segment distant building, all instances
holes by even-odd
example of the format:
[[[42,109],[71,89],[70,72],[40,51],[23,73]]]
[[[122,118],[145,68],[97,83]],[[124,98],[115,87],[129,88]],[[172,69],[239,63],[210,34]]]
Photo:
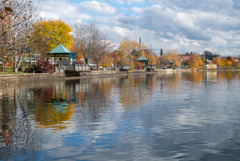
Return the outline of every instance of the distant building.
[[[219,57],[221,56],[215,53],[213,53],[209,51],[205,51],[201,56],[201,58],[205,57],[204,58],[209,60],[213,60],[213,58],[218,57]]]
[[[180,63],[187,62],[190,58],[192,54],[188,53],[184,54],[179,54]]]

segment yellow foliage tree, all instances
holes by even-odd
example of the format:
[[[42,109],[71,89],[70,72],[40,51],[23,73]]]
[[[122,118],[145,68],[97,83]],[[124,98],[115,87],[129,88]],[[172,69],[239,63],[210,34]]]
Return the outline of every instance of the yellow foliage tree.
[[[197,53],[196,55],[195,53],[195,56],[198,61],[199,66],[203,65],[203,61],[202,60]]]
[[[130,68],[130,69],[134,69],[135,64],[133,60],[133,56],[131,54],[129,57],[130,62],[129,60]]]
[[[166,52],[166,56],[169,62],[170,59],[173,63],[176,62],[180,62],[180,58],[178,52],[177,54],[176,50],[167,50]]]
[[[194,68],[200,67],[199,66],[199,62],[196,56],[194,55],[192,55],[188,61],[188,66]]]
[[[38,52],[43,53],[49,52],[53,49],[58,45],[61,44],[67,48],[69,50],[72,45],[72,37],[70,34],[71,30],[72,31],[69,25],[65,24],[65,22],[59,19],[60,20],[50,20],[46,21],[46,20],[36,22],[33,28],[33,31],[31,35],[31,41],[32,43],[35,47]]]
[[[133,49],[137,50],[146,48],[147,47],[143,44],[141,44],[141,47],[138,42],[131,40],[130,39],[125,37],[120,43],[118,50],[123,52],[123,53],[128,55],[131,54],[132,50],[133,52]]]
[[[128,39],[130,38],[123,38],[123,39],[120,43],[119,48],[118,46],[119,54],[119,58],[122,66],[123,65],[128,65],[132,67],[134,67],[133,57],[134,58],[135,56],[135,60],[146,53],[141,49],[145,49],[147,48],[142,42],[141,46],[138,42]]]
[[[222,59],[221,62],[222,66],[226,66],[226,60]]]
[[[157,64],[158,59],[157,55],[156,55],[152,52],[151,52],[147,54],[147,53],[143,51],[143,55],[141,56],[143,56],[147,59],[149,60],[148,65],[153,66]]]
[[[233,63],[229,60],[226,60],[226,66],[231,66],[232,64]]]
[[[174,66],[179,66],[180,64],[180,62],[179,61],[175,61],[173,65]]]
[[[100,64],[100,66],[107,67],[111,67],[113,62],[112,58],[108,55],[106,55],[101,59]]]

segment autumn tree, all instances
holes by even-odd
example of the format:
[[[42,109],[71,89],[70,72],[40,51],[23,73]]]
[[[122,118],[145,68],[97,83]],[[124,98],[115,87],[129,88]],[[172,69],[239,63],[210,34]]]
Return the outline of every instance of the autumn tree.
[[[148,48],[143,44],[141,44],[141,47],[138,42],[128,39],[130,38],[124,37],[122,41],[120,43],[118,50],[127,55],[131,55],[129,54],[135,55],[137,51],[139,51],[141,49]]]
[[[120,59],[118,51],[114,51],[110,53],[110,57],[111,57],[113,61],[113,65],[116,66],[118,66]]]
[[[195,52],[195,56],[198,62],[199,66],[203,65],[203,62],[199,55],[196,53]]]
[[[159,64],[161,67],[169,65],[169,62],[172,62],[172,65],[175,66],[179,66],[181,61],[180,62],[180,57],[176,50],[167,50],[165,54],[159,57],[161,58],[158,59],[159,63]]]
[[[222,63],[221,58],[217,57],[216,56],[213,60],[214,64],[216,64],[218,66],[222,66]]]
[[[31,0],[3,0],[0,4],[0,45],[1,61],[5,62],[7,60],[11,60],[15,59],[15,72],[19,68],[23,55],[30,52],[30,47],[29,41],[30,33],[32,29],[32,25],[37,16],[37,11],[36,13],[37,8],[32,2]]]
[[[141,43],[141,45],[137,42],[125,37],[120,43],[119,47],[118,47],[121,65],[127,65],[131,67],[132,68],[134,68],[134,60],[138,60],[137,59],[145,54],[144,49],[147,49],[146,45],[143,43]]]
[[[231,56],[227,56],[227,60],[232,61],[232,57]]]
[[[190,58],[187,63],[189,67],[196,68],[200,66],[201,64],[202,66],[202,61],[198,54],[194,54],[190,56]]]
[[[11,8],[13,7],[9,0],[2,0],[0,3],[0,22],[4,20],[8,15],[13,15],[14,13],[13,9]]]
[[[97,62],[97,68],[99,68],[99,64],[101,59],[107,54],[109,54],[112,48],[112,41],[108,40],[106,36],[100,32],[100,31],[99,27],[95,24],[91,23],[92,24],[79,24],[75,25],[73,30],[74,44],[75,48],[82,53],[85,60],[85,63],[89,65],[90,61],[95,61],[96,64]]]
[[[44,53],[49,52],[53,49],[60,44],[61,44],[69,50],[72,45],[72,37],[70,33],[72,31],[69,25],[68,25],[63,21],[59,19],[60,20],[51,20],[45,21],[47,20],[38,21],[34,24],[32,33],[31,34],[31,44],[35,46],[35,50],[40,53]]]
[[[229,66],[227,67],[232,66],[232,62],[230,60],[226,60],[226,66]]]
[[[77,54],[76,59],[77,60],[81,60],[83,58],[82,54]]]
[[[226,66],[226,59],[225,58],[221,58],[221,62],[222,66]]]
[[[153,66],[157,65],[158,57],[152,50],[148,50],[148,52],[143,52],[146,54],[143,54],[143,56],[147,57],[145,58],[149,60],[148,64],[149,66]]]
[[[160,56],[158,59],[158,66],[160,67],[164,67],[168,65],[169,61],[169,59],[167,55],[162,55],[164,56]]]
[[[81,31],[80,33],[75,25],[74,31],[75,31],[73,38],[73,41],[71,49],[71,51],[77,53],[77,58],[75,59],[80,60],[82,57],[83,59],[83,55],[85,50],[86,45],[85,47],[85,42],[79,37],[83,36],[81,35]]]
[[[104,55],[104,56],[100,61],[100,65],[104,67],[111,67],[113,62],[113,59],[112,59],[110,54],[106,55]]]
[[[173,64],[173,66],[180,66],[182,64],[178,61],[175,61]]]

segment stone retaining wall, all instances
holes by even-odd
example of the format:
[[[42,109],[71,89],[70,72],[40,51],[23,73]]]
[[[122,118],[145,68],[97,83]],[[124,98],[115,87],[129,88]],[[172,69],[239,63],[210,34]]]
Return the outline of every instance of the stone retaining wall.
[[[0,85],[2,84],[17,83],[22,84],[20,83],[25,83],[29,81],[40,81],[52,79],[64,79],[64,75],[62,74],[56,74],[40,73],[35,73],[33,74],[8,74],[0,75]]]
[[[145,70],[140,70],[120,71],[114,71],[116,70],[110,71],[104,71],[104,70],[87,72],[80,72],[70,71],[68,75],[69,76],[67,76],[63,74],[52,74],[42,73],[22,74],[5,74],[1,75],[0,73],[0,86],[1,84],[12,83],[22,83],[30,81],[43,81],[57,79],[62,79],[60,80],[66,79],[66,77],[70,78],[70,79],[75,77],[76,78],[83,78],[100,77],[113,76],[122,75],[141,74],[153,73],[157,73],[161,72],[162,73],[167,73],[178,72],[181,70],[165,69],[155,69],[154,71],[148,72]]]

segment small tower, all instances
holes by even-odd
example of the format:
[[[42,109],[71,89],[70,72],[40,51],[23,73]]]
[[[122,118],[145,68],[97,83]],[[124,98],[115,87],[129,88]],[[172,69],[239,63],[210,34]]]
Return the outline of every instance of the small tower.
[[[141,35],[139,38],[139,46],[141,49]]]

